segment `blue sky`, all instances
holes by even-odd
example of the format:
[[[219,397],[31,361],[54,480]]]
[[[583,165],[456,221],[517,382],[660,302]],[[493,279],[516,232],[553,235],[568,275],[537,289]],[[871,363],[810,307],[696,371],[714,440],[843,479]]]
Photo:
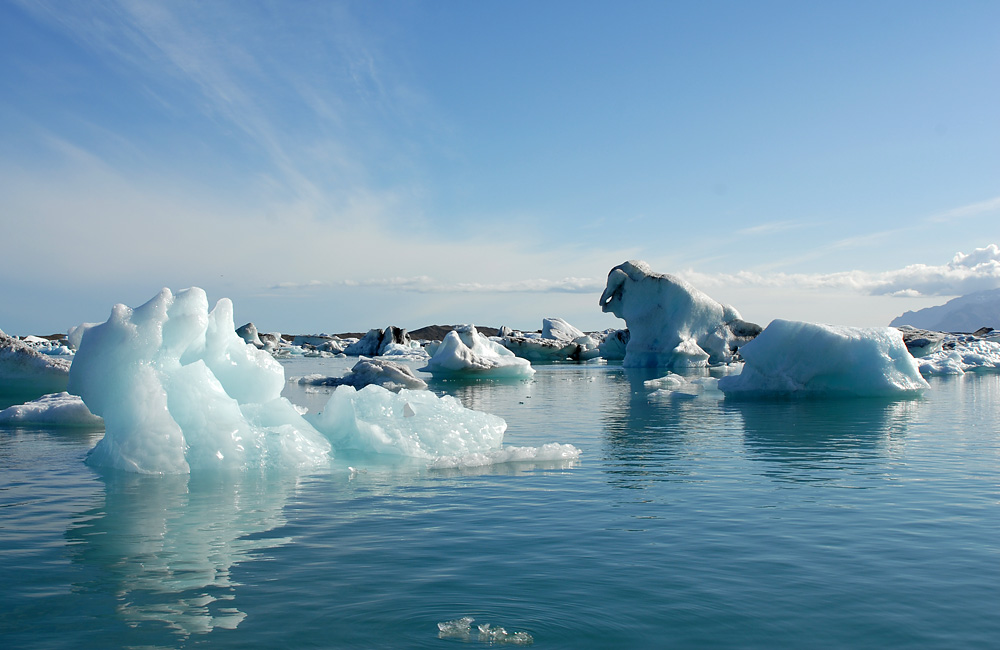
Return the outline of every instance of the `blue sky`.
[[[202,286],[213,299],[233,298],[238,322],[254,321],[264,331],[317,332],[463,322],[537,329],[545,316],[559,316],[586,330],[624,325],[596,305],[609,269],[627,259],[645,259],[657,271],[681,275],[762,325],[777,317],[857,325],[883,325],[896,315],[1000,284],[1000,82],[1000,5],[994,2],[682,3],[650,2],[53,2],[0,2],[0,217],[3,231],[1,329],[16,334],[59,332],[81,321],[103,321],[115,302],[140,305],[164,287]]]

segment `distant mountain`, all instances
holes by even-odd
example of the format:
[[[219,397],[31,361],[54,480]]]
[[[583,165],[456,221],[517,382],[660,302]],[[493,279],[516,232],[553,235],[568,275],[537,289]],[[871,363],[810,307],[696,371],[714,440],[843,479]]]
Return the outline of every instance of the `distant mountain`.
[[[953,299],[944,304],[915,311],[908,311],[891,321],[890,326],[909,325],[924,329],[949,332],[973,332],[982,327],[988,327],[1000,330],[1000,289],[992,289],[973,293]]]

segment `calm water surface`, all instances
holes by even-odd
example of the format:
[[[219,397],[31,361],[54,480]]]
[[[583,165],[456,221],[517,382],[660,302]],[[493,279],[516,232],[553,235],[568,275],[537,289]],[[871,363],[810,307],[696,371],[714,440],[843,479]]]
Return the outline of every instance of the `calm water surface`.
[[[846,647],[989,648],[1000,644],[1000,379],[992,375],[932,379],[929,394],[919,400],[753,401],[735,403],[714,397],[652,399],[641,383],[655,374],[590,364],[542,366],[531,383],[432,383],[433,391],[458,395],[467,406],[501,415],[509,424],[506,444],[572,443],[584,452],[578,464],[511,464],[473,470],[430,471],[422,463],[340,455],[326,473],[307,475],[148,477],[93,470],[82,461],[102,432],[7,429],[0,436],[0,648],[230,647],[309,648],[486,648],[474,630],[479,622],[530,633],[537,648],[705,648]],[[297,359],[286,362],[286,375],[340,374],[345,361]],[[469,638],[439,638],[437,623],[467,616],[476,619]],[[320,409],[329,394],[289,385],[286,395],[301,404]]]

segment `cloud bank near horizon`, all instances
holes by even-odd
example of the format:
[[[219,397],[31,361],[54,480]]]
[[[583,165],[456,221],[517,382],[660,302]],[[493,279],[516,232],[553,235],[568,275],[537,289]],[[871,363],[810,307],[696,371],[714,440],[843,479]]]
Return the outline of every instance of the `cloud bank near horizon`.
[[[900,269],[877,272],[855,270],[835,273],[763,273],[741,271],[734,274],[704,273],[688,269],[675,274],[706,290],[726,286],[817,291],[847,291],[876,296],[906,297],[963,295],[977,291],[1000,288],[1000,245],[990,244],[966,254],[958,251],[950,262],[942,265],[912,264]],[[299,292],[349,287],[375,288],[408,293],[532,293],[598,293],[606,286],[604,279],[569,277],[557,280],[541,278],[498,282],[445,282],[426,275],[407,277],[393,277],[352,280],[289,282],[276,283],[268,287],[268,291]]]
[[[479,282],[460,282],[456,283],[440,282],[429,276],[374,278],[365,280],[311,281],[301,283],[291,282],[283,282],[269,286],[268,290],[293,291],[304,291],[338,287],[381,288],[402,292],[427,293],[588,293],[604,291],[604,280],[571,277],[555,280],[541,278],[491,283]]]
[[[689,269],[678,274],[701,288],[734,286],[821,291],[852,291],[867,295],[899,297],[942,296],[956,296],[1000,287],[1000,247],[996,244],[990,244],[966,254],[958,251],[950,262],[942,265],[912,264],[899,269],[877,272],[855,270],[833,273],[796,274],[784,273],[760,273],[743,271],[733,274],[708,274]]]

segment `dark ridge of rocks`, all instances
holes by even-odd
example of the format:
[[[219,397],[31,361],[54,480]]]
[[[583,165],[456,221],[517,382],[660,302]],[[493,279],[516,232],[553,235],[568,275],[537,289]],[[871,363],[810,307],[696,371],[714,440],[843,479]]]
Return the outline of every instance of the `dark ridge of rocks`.
[[[409,332],[411,338],[419,340],[435,340],[439,341],[443,340],[447,333],[453,330],[458,325],[431,325],[415,330]],[[497,328],[476,325],[476,328],[479,333],[487,337],[499,335],[500,330]]]

